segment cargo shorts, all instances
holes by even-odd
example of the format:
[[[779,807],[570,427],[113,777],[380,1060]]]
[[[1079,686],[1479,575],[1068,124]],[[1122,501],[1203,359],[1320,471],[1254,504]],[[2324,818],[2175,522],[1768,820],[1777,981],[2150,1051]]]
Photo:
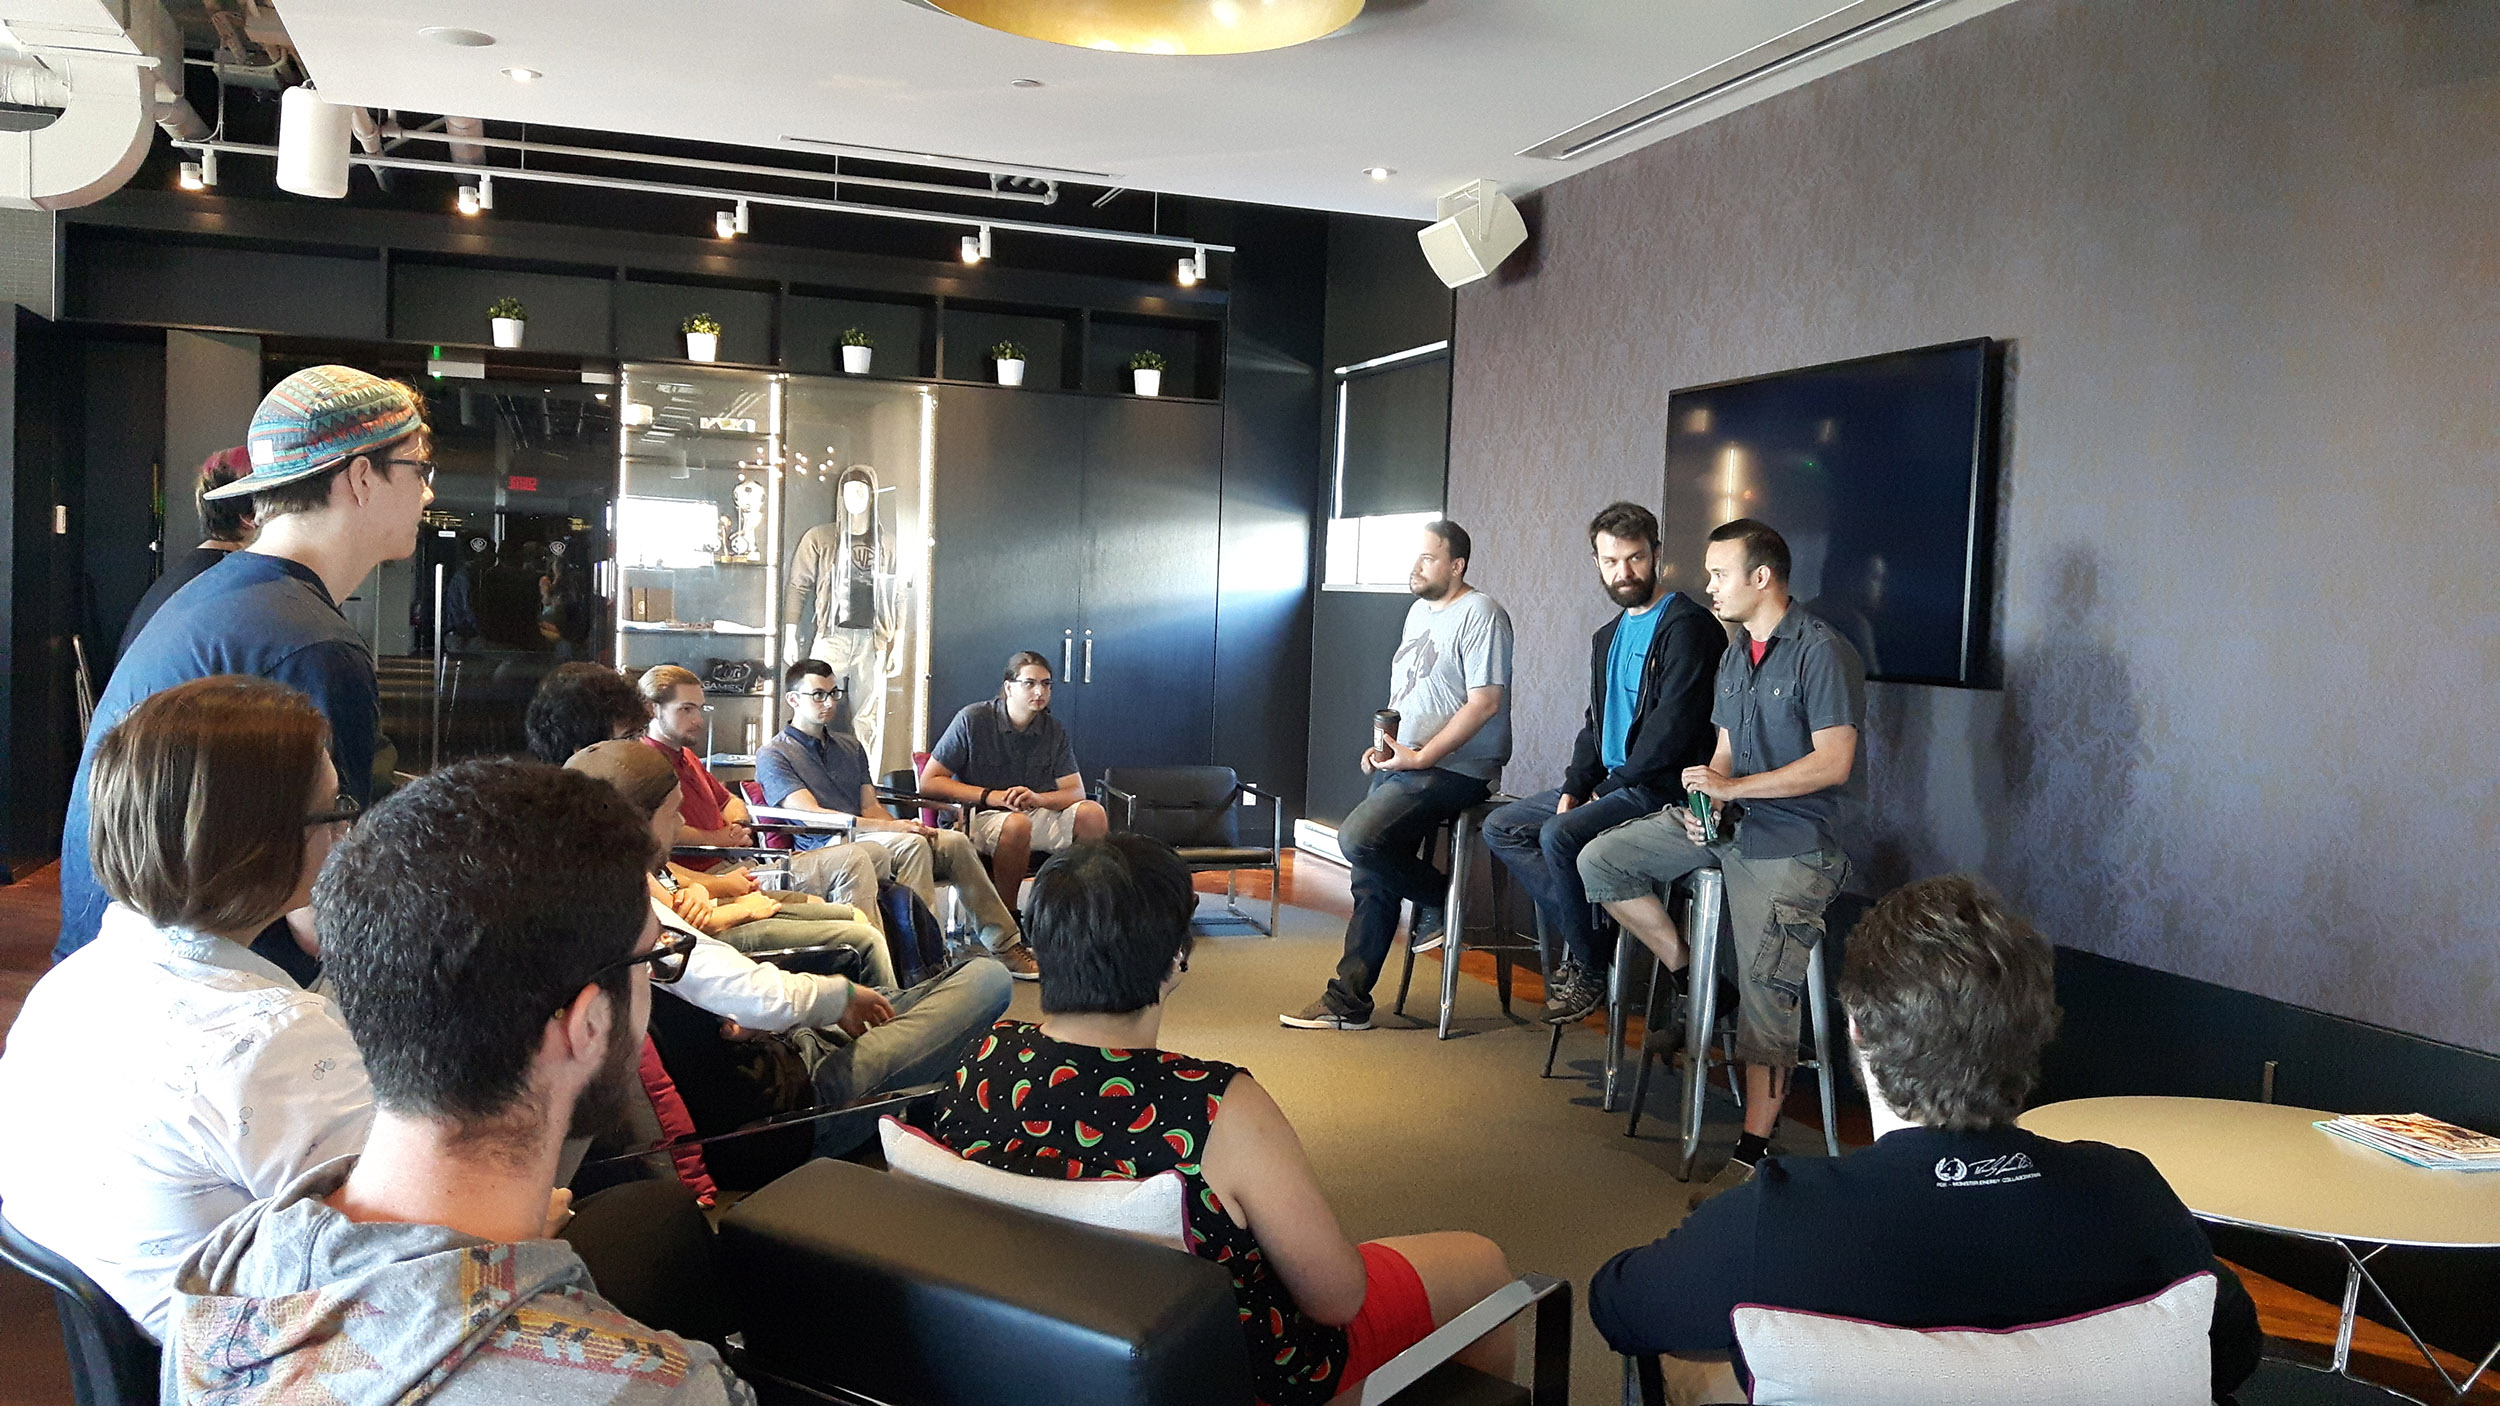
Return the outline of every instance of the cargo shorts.
[[[1604,903],[1664,893],[1677,879],[1712,866],[1723,873],[1729,911],[1720,969],[1734,973],[1738,990],[1736,1056],[1741,1063],[1792,1069],[1799,1060],[1800,1008],[1812,953],[1824,937],[1824,912],[1849,875],[1846,857],[1836,849],[1768,859],[1745,858],[1739,838],[1710,846],[1697,845],[1686,835],[1676,806],[1603,831],[1580,852],[1579,870],[1590,901]]]

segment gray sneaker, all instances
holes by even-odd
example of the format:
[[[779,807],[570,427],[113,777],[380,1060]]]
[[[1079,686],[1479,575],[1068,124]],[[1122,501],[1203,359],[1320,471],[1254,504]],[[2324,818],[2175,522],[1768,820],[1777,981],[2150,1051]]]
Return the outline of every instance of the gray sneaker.
[[[1315,1001],[1298,1013],[1279,1015],[1280,1025],[1290,1028],[1316,1030],[1363,1031],[1372,1028],[1368,1016],[1360,1017],[1345,1016],[1335,1012],[1323,999]]]
[[[1444,945],[1446,929],[1445,909],[1438,905],[1427,906],[1418,904],[1409,931],[1410,950],[1419,956],[1439,949]]]
[[[1604,1003],[1606,996],[1605,980],[1582,966],[1566,965],[1559,972],[1550,987],[1546,1002],[1548,1023],[1560,1025],[1573,1024],[1586,1017]]]

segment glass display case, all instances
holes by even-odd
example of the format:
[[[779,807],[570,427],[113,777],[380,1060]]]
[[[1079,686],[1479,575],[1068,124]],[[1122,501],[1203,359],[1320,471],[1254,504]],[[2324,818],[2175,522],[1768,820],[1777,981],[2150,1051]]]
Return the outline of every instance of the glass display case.
[[[703,679],[713,724],[706,752],[715,766],[742,766],[781,723],[780,671],[791,660],[813,657],[827,662],[845,698],[841,717],[868,750],[874,775],[908,766],[929,741],[926,690],[935,398],[926,385],[628,363],[622,370],[612,603],[618,663],[636,674],[661,663],[680,663]]]
[[[614,569],[610,595],[616,621],[616,662],[632,674],[669,662],[691,669],[703,682],[711,725],[704,751],[715,766],[750,764],[755,747],[778,727],[779,483],[782,378],[774,374],[628,364],[622,371]]]

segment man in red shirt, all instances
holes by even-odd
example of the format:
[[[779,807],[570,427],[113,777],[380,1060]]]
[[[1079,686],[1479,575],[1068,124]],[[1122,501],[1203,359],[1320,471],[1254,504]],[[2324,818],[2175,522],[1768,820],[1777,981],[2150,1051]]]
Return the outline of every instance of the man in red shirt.
[[[659,665],[643,673],[637,685],[651,706],[652,716],[643,740],[669,757],[682,786],[683,844],[741,847],[753,844],[746,804],[709,773],[697,751],[704,736],[704,696],[700,680],[692,671],[677,665]]]

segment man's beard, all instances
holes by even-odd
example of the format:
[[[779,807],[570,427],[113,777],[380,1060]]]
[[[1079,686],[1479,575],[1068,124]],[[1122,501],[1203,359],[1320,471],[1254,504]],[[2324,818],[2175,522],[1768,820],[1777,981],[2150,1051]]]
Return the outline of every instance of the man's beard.
[[[1410,583],[1410,591],[1417,598],[1427,602],[1437,602],[1445,598],[1450,590],[1447,584],[1433,584],[1411,578]]]
[[[1655,589],[1656,577],[1628,577],[1622,581],[1605,587],[1608,596],[1618,606],[1629,608],[1639,607],[1648,603]]]
[[[607,1060],[598,1075],[582,1090],[573,1107],[567,1136],[571,1139],[595,1138],[625,1129],[630,1097],[641,1088],[638,1068],[642,1044],[639,1038],[628,1039],[622,1022],[612,1028]]]

